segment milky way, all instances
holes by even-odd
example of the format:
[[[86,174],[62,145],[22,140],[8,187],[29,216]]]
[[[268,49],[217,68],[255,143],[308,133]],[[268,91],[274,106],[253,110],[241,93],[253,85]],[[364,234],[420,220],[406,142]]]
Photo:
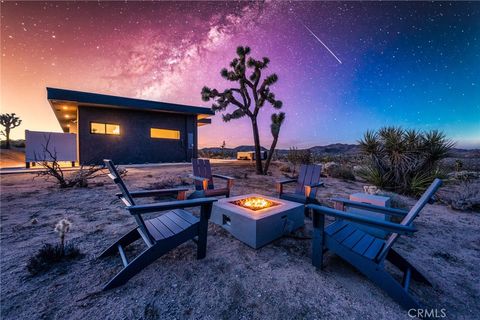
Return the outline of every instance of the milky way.
[[[254,58],[269,57],[271,61],[268,72],[277,73],[280,81],[271,89],[284,103],[283,111],[288,115],[279,140],[280,147],[320,145],[337,142],[355,142],[365,130],[387,125],[399,125],[427,130],[437,128],[443,130],[461,146],[480,147],[480,3],[415,2],[411,3],[270,2],[266,3],[234,2],[156,2],[152,3],[128,2],[1,2],[1,78],[1,112],[17,112],[24,120],[23,129],[61,131],[46,100],[45,86],[50,86],[203,106],[210,106],[200,100],[200,92],[203,85],[224,89],[229,84],[220,78],[219,70],[229,64],[238,45],[250,45]],[[212,125],[200,128],[200,145],[219,146],[224,139],[228,147],[252,143],[251,131],[247,118],[224,124],[219,116],[215,116]],[[267,106],[262,112],[261,119],[263,145],[270,144],[269,119],[273,109]],[[343,64],[338,63],[326,49],[305,29],[304,24],[326,44]],[[17,129],[16,136],[24,135]]]

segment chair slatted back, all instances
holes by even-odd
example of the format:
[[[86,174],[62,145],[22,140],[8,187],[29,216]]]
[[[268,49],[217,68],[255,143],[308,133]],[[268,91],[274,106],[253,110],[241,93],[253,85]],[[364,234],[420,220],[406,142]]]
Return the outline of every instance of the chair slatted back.
[[[411,226],[413,222],[420,212],[424,207],[432,198],[440,187],[442,183],[442,180],[437,178],[432,183],[429,187],[420,198],[417,202],[410,210],[406,216],[403,219],[400,224],[407,226]],[[386,256],[393,244],[398,238],[400,234],[394,233],[389,236],[382,250],[378,255],[377,260],[383,260]]]
[[[320,178],[322,166],[318,165],[311,164],[313,165],[302,165],[300,170],[295,191],[295,193],[299,194],[303,194],[305,189],[305,185],[312,185],[320,183]],[[315,196],[318,188],[314,188],[314,192],[313,196]]]
[[[193,171],[194,176],[200,177],[208,179],[208,189],[214,189],[213,177],[212,176],[210,161],[205,159],[192,159],[192,163]],[[203,185],[201,181],[195,180],[194,182],[196,191],[197,190],[203,190]]]
[[[135,203],[124,182],[117,170],[112,160],[106,159],[105,158],[104,162],[110,173],[109,176],[119,188],[122,194],[120,198],[124,204],[128,207],[135,205]],[[144,221],[141,215],[135,214],[134,217],[138,225],[145,235],[147,235],[152,242],[154,238],[150,234],[147,229]]]

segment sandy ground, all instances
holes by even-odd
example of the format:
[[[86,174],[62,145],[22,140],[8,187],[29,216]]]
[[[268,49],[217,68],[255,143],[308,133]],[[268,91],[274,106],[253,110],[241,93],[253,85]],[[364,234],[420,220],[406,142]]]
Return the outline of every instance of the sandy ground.
[[[102,250],[134,225],[134,221],[114,195],[117,191],[116,186],[106,178],[98,178],[87,188],[60,189],[30,174],[1,175],[1,319],[264,319],[409,319],[405,310],[353,268],[336,256],[327,254],[325,271],[315,271],[310,262],[310,241],[285,236],[258,250],[252,250],[219,227],[210,223],[207,256],[204,260],[195,260],[195,244],[189,241],[152,264],[122,287],[105,292],[99,290],[120,269],[121,261],[116,255],[102,259],[95,258]],[[415,223],[419,230],[413,237],[403,237],[395,245],[398,251],[417,266],[433,282],[433,287],[412,283],[413,293],[430,308],[445,308],[449,319],[477,319],[480,312],[480,249],[480,214],[456,212],[443,205],[428,205]],[[69,239],[75,241],[85,255],[78,260],[58,265],[46,273],[33,277],[28,274],[25,267],[27,261],[43,243],[53,243],[59,240],[53,230],[55,222],[66,216],[74,223]],[[261,177],[254,175],[251,165],[214,165],[214,172],[236,176],[234,195],[256,192],[274,196],[274,181],[282,175],[274,167],[273,176]],[[182,167],[130,168],[125,179],[131,189],[152,187],[161,180],[188,176],[189,168]],[[324,178],[326,187],[319,190],[318,199],[326,204],[331,196],[342,196],[361,191],[363,183]],[[126,254],[130,256],[142,248],[138,245]],[[306,219],[305,235],[311,228],[311,222]],[[32,218],[39,220],[37,224],[31,225]],[[405,199],[410,206],[415,199]]]
[[[0,168],[20,167],[24,167],[25,165],[25,155],[24,150],[23,148],[19,149],[20,148],[11,147],[11,149],[0,149]]]

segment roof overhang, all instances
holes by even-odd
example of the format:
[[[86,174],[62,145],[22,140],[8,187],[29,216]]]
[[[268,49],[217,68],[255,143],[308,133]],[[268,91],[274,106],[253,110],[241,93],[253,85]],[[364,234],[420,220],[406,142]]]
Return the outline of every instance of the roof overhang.
[[[146,100],[93,93],[53,88],[47,87],[47,98],[53,110],[56,117],[64,131],[67,132],[69,126],[77,121],[77,110],[78,106],[86,106],[112,108],[157,112],[170,113],[189,115],[193,115],[197,117],[199,126],[205,125],[211,123],[211,119],[206,119],[215,113],[209,108],[184,105]]]

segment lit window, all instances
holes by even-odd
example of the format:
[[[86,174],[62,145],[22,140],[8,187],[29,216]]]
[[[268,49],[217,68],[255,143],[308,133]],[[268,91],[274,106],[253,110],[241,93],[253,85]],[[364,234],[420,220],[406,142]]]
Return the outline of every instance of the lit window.
[[[170,139],[179,140],[180,138],[180,131],[176,130],[162,129],[155,128],[151,128],[151,133],[150,131],[151,138]]]
[[[90,132],[93,134],[101,134],[116,135],[120,135],[120,126],[116,124],[112,124],[98,123],[92,122],[90,125]]]
[[[99,123],[93,123],[92,121],[91,126],[91,133],[96,134],[105,134],[105,124]]]
[[[106,134],[120,135],[120,126],[115,124],[106,124]]]

